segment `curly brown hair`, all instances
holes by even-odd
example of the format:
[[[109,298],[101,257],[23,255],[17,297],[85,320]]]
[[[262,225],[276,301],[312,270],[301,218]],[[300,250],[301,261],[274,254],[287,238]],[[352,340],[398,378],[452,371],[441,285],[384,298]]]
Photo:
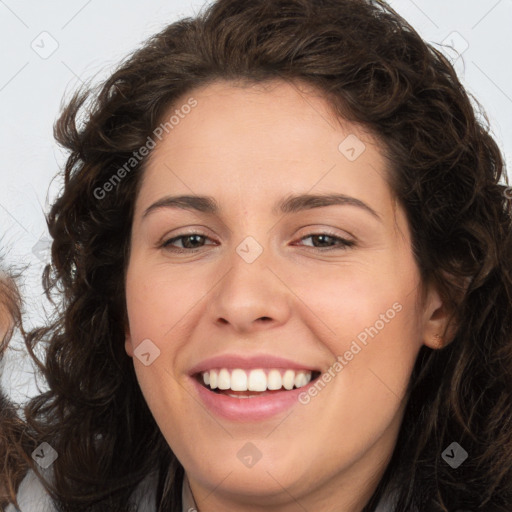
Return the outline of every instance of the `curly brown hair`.
[[[16,502],[16,490],[29,466],[27,462],[27,455],[24,449],[30,445],[30,439],[27,434],[23,420],[19,417],[15,405],[0,391],[0,509],[9,502]],[[0,358],[1,360],[16,329],[22,330],[22,303],[16,280],[20,276],[3,270],[0,265]]]
[[[260,83],[276,79],[316,86],[338,117],[363,126],[379,138],[393,171],[388,184],[407,214],[412,234],[414,254],[424,282],[434,283],[452,309],[457,328],[453,341],[439,351],[422,346],[411,377],[408,402],[395,450],[383,478],[364,511],[371,512],[382,497],[397,492],[396,512],[448,511],[460,508],[511,512],[512,496],[512,206],[504,192],[508,183],[500,150],[490,134],[487,118],[477,111],[446,58],[382,0],[218,0],[197,15],[169,25],[126,59],[98,89],[88,87],[75,93],[55,125],[56,140],[70,152],[64,172],[64,187],[47,218],[52,240],[52,265],[45,269],[43,280],[49,298],[54,291],[60,303],[55,322],[28,335],[29,350],[42,340],[48,344],[45,362],[38,362],[50,390],[32,399],[25,412],[28,424],[38,439],[48,441],[60,454],[53,467],[53,485],[46,484],[61,510],[128,510],[129,497],[138,483],[152,471],[158,472],[157,510],[180,511],[183,470],[160,432],[142,396],[130,358],[124,353],[124,336],[127,319],[124,284],[134,206],[147,158],[142,158],[104,195],[99,191],[147,141],[171,106],[196,88],[218,80]],[[441,452],[456,439],[471,456],[455,472],[441,458]]]

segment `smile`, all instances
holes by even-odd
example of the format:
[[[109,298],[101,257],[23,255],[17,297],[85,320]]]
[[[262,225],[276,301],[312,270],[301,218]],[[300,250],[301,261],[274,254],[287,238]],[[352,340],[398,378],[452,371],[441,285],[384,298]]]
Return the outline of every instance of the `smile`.
[[[258,396],[267,391],[289,390],[301,388],[307,385],[318,372],[306,370],[282,369],[256,369],[248,370],[237,368],[233,369],[221,368],[202,372],[201,375],[204,386],[217,393],[222,393],[235,398],[252,398]]]
[[[221,356],[204,361],[192,368],[189,375],[199,401],[208,412],[221,419],[237,423],[249,422],[253,423],[271,419],[286,412],[293,407],[304,407],[299,401],[299,394],[304,392],[309,386],[313,385],[321,374],[319,370],[281,358],[265,355],[246,359],[238,356]]]

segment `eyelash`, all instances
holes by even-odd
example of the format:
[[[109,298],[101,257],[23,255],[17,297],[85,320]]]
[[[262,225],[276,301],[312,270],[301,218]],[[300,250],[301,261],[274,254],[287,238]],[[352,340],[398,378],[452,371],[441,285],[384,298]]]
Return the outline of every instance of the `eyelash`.
[[[312,233],[298,239],[301,241],[305,239],[313,237],[326,236],[337,242],[340,242],[338,246],[324,248],[312,247],[312,249],[322,252],[339,249],[345,250],[356,245],[354,241],[345,239],[328,232],[322,232],[318,233]],[[202,247],[191,249],[185,249],[173,247],[169,244],[184,238],[198,236],[206,239],[210,238],[202,233],[194,232],[192,233],[182,234],[167,240],[163,243],[160,247],[175,253],[194,253],[202,249]]]

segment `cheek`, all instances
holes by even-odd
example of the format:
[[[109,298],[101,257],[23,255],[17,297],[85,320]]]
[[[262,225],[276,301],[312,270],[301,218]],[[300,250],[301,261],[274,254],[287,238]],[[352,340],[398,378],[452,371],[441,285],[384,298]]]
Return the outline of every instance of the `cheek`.
[[[312,274],[306,279],[301,280],[290,276],[289,281],[293,281],[293,289],[311,312],[309,316],[316,324],[316,328],[312,323],[308,326],[319,335],[323,331],[322,339],[333,354],[340,354],[349,348],[351,341],[356,340],[363,346],[369,346],[371,340],[382,340],[380,344],[387,346],[391,350],[397,350],[417,334],[416,326],[419,320],[416,304],[418,293],[419,275],[413,261],[403,258],[399,266],[391,260],[387,265],[385,259],[378,264],[365,264],[331,267],[330,272]],[[308,318],[306,314],[301,315],[303,319]]]
[[[340,382],[346,390],[352,393],[353,404],[362,404],[358,413],[363,417],[370,417],[379,410],[384,415],[394,413],[406,392],[410,377],[421,343],[418,313],[416,308],[417,288],[414,267],[408,274],[405,267],[401,275],[374,275],[372,279],[364,279],[351,287],[351,299],[347,301],[336,319],[335,330],[340,334],[331,349],[343,366]]]
[[[184,272],[171,272],[162,265],[150,266],[146,261],[133,259],[128,270],[126,282],[126,299],[130,333],[129,348],[134,356],[134,364],[138,382],[150,409],[158,418],[161,414],[166,418],[176,410],[183,410],[180,404],[180,384],[177,379],[177,368],[182,364],[180,355],[189,338],[194,308],[206,294],[207,288],[205,281]],[[136,355],[141,352],[138,348],[143,343],[148,344],[147,339],[151,342],[148,347],[152,362],[146,367]],[[165,393],[162,387],[165,383]]]
[[[130,269],[127,276],[126,288],[127,306],[132,342],[135,345],[146,338],[161,340],[170,335],[174,338],[181,325],[193,308],[205,294],[207,288],[202,280],[179,271],[170,272],[163,266],[157,266],[150,268],[145,265],[134,265]],[[167,349],[163,345],[162,350]]]
[[[186,297],[188,291],[177,289],[175,280],[171,280],[163,273],[152,271],[146,266],[134,263],[129,269],[126,282],[126,298],[130,332],[129,345],[133,355],[133,361],[136,377],[143,396],[151,412],[164,434],[170,434],[172,438],[179,434],[170,427],[176,425],[179,415],[175,411],[182,411],[186,406],[182,401],[182,396],[176,374],[177,355],[183,343],[180,339],[180,321],[186,314],[191,298]],[[144,364],[143,358],[138,358],[144,343],[147,347],[145,351],[150,354],[149,365]],[[165,342],[172,337],[173,343]]]
[[[307,297],[307,307],[316,314],[310,315],[308,328],[314,332],[331,354],[333,364],[331,368],[333,388],[337,390],[332,399],[338,403],[340,414],[346,420],[348,415],[357,423],[362,418],[368,418],[365,424],[370,425],[372,421],[371,416],[379,410],[383,416],[384,425],[395,412],[406,391],[417,355],[421,345],[420,319],[418,315],[417,304],[419,277],[416,266],[405,252],[401,258],[381,260],[379,265],[371,265],[340,269],[330,273],[330,278],[315,279],[303,284],[297,295]],[[334,423],[342,419],[337,417]]]
[[[345,289],[352,291],[348,297],[339,290],[332,289],[332,301],[330,310],[320,309],[323,321],[329,324],[334,332],[322,339],[332,355],[332,365],[324,373],[326,383],[319,385],[315,396],[303,396],[305,423],[310,417],[322,418],[321,424],[314,423],[319,438],[324,440],[321,447],[312,442],[307,448],[309,457],[318,456],[316,451],[320,450],[326,458],[333,457],[337,460],[353,461],[375,443],[389,426],[398,421],[412,370],[421,345],[416,316],[415,295],[409,293],[409,286],[390,285],[389,281],[376,279],[372,282],[363,280]],[[338,308],[331,307],[334,302]]]

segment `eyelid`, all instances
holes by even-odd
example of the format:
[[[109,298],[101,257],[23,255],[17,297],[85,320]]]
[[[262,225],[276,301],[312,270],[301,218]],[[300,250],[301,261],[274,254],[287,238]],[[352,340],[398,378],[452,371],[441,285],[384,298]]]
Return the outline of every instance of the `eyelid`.
[[[189,235],[199,235],[213,239],[211,235],[206,233],[211,233],[211,230],[201,225],[193,225],[174,229],[171,231],[166,233],[158,239],[157,245],[160,245],[172,239],[183,237]]]
[[[319,224],[310,224],[301,228],[300,233],[305,229],[308,235],[317,234],[327,234],[333,237],[342,238],[348,241],[352,241],[355,243],[358,239],[348,231],[337,228],[329,227]]]

